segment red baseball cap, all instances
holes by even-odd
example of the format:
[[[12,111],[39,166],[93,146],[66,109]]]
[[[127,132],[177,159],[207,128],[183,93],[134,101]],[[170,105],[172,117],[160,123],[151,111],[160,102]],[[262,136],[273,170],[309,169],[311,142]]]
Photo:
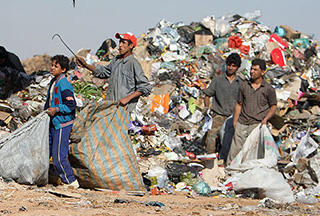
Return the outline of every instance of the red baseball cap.
[[[121,33],[116,33],[115,37],[118,39],[121,39],[130,40],[134,46],[135,48],[137,44],[137,39],[134,35],[134,34],[130,32],[125,32],[127,33],[119,34]]]

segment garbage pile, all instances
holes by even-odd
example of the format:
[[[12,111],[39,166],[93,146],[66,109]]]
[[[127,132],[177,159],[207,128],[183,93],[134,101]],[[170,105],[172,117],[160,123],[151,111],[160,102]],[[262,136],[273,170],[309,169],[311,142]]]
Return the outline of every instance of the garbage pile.
[[[141,64],[154,89],[148,98],[141,98],[130,118],[129,132],[146,186],[153,195],[186,191],[193,195],[228,197],[244,196],[258,198],[269,196],[282,188],[272,188],[272,184],[262,186],[258,184],[254,187],[238,186],[240,195],[235,193],[236,183],[249,172],[266,173],[270,176],[277,176],[281,184],[296,195],[296,200],[307,203],[315,203],[320,192],[318,184],[320,180],[320,157],[317,151],[320,138],[319,104],[320,100],[320,59],[319,42],[312,37],[285,25],[279,25],[273,30],[259,21],[260,11],[241,15],[226,15],[216,18],[212,16],[205,17],[198,22],[193,22],[189,25],[162,20],[139,39],[134,54]],[[219,158],[219,153],[207,154],[202,144],[202,138],[211,125],[202,114],[204,94],[203,90],[209,85],[212,78],[226,71],[225,58],[233,52],[239,53],[243,62],[237,73],[243,79],[249,79],[250,63],[255,57],[266,60],[268,68],[264,78],[276,89],[278,102],[276,115],[272,118],[268,127],[274,140],[274,150],[278,153],[273,156],[276,161],[273,167],[259,166],[240,171],[236,174],[227,172]],[[13,131],[31,117],[42,111],[51,74],[44,71],[38,71],[32,74],[32,84],[25,89],[0,102],[1,136]],[[107,80],[93,78],[87,70],[75,66],[69,72],[69,79],[74,85],[79,110],[87,105],[90,100],[103,100],[103,91],[108,88]],[[108,46],[107,55],[93,55],[87,50],[80,50],[78,54],[86,57],[87,62],[93,64],[107,64],[117,53],[114,46]],[[278,198],[278,201],[290,202],[294,200]],[[285,196],[280,193],[275,198]]]
[[[319,141],[319,75],[318,42],[311,37],[284,25],[278,26],[273,30],[257,21],[260,15],[259,10],[253,13],[244,15],[223,16],[217,19],[213,16],[203,18],[199,23],[192,23],[188,26],[181,23],[171,23],[163,19],[144,36],[137,53],[137,57],[145,67],[145,71],[150,72],[150,80],[155,84],[153,95],[138,104],[135,119],[132,123],[131,131],[135,133],[133,140],[137,142],[136,149],[143,158],[141,171],[152,177],[156,176],[161,179],[167,174],[170,181],[180,185],[184,172],[197,177],[196,172],[200,173],[201,179],[210,185],[212,189],[222,190],[221,185],[226,186],[225,181],[226,177],[223,168],[214,165],[219,163],[217,159],[213,162],[215,155],[201,157],[206,154],[200,143],[206,128],[204,117],[201,112],[203,105],[203,91],[209,83],[212,77],[222,73],[226,70],[225,59],[231,52],[238,52],[242,58],[242,65],[238,72],[243,79],[249,78],[250,61],[255,58],[261,58],[267,61],[268,68],[265,78],[276,89],[278,101],[278,111],[269,126],[279,154],[274,156],[279,160],[279,170],[283,175],[288,183],[295,193],[300,194],[307,188],[317,187],[318,179],[317,175],[309,176],[304,182],[303,177],[311,168],[311,164],[306,166],[304,170],[297,170],[297,165],[292,156],[299,150],[298,146],[302,146],[301,139],[308,134],[314,145],[310,152],[314,154],[317,149]],[[178,165],[183,172],[171,171],[172,167]],[[287,202],[293,200],[275,196],[278,200]],[[299,156],[306,159],[311,156],[307,154]],[[276,188],[272,188],[271,192],[276,193]],[[264,194],[260,194],[257,198],[263,198]],[[269,176],[274,176],[271,169]],[[143,53],[142,45],[147,52]],[[169,162],[163,165],[164,159]],[[156,166],[159,173],[155,174]],[[150,181],[153,189],[154,182]],[[160,169],[159,164],[166,172]],[[227,196],[229,191],[224,191]],[[283,168],[286,163],[288,167]]]
[[[27,58],[26,60],[22,61],[22,64],[27,74],[29,75],[35,72],[42,71],[49,71],[51,67],[51,56],[47,55],[48,54],[44,54],[42,55],[38,55],[31,58]]]

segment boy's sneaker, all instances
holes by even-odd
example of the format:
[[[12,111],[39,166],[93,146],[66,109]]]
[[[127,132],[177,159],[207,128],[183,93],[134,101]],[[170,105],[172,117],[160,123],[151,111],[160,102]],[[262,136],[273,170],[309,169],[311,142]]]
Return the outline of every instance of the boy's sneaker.
[[[80,187],[79,183],[76,179],[75,181],[67,185],[68,187],[72,187],[75,188],[75,189]]]
[[[77,180],[75,180],[75,181],[69,184],[64,183],[60,182],[62,183],[58,186],[58,188],[65,189],[76,189],[80,187],[80,186]]]

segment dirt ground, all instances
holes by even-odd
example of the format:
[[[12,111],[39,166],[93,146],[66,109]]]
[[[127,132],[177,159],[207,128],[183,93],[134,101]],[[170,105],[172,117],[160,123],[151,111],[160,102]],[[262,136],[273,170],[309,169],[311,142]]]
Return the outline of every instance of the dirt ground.
[[[163,195],[150,195],[138,196],[128,195],[123,192],[117,193],[84,189],[77,189],[57,187],[50,185],[42,187],[23,185],[18,184],[14,182],[7,183],[1,182],[0,187],[0,215],[43,215],[47,216],[60,215],[83,215],[87,216],[92,215],[118,215],[122,216],[129,215],[201,215],[205,216],[214,215],[247,215],[252,216],[259,215],[320,215],[320,204],[312,205],[308,205],[299,203],[285,204],[270,204],[265,207],[259,207],[259,200],[235,198],[196,197],[180,192],[179,194]]]

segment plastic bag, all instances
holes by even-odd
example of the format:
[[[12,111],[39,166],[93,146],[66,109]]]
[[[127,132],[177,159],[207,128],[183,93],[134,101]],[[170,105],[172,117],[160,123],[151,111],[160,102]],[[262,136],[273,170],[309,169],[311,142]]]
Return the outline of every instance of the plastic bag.
[[[30,184],[43,185],[48,182],[49,154],[49,125],[50,117],[44,112],[43,112],[0,141],[0,175],[4,178],[10,178],[22,184]]]
[[[158,111],[165,114],[166,113],[169,111],[169,104],[170,98],[169,94],[166,94],[162,95],[156,95],[153,100],[152,103],[151,112]]]
[[[293,46],[296,47],[302,48],[305,49],[309,48],[310,45],[309,40],[310,39],[304,38],[300,38],[298,39],[294,39]]]
[[[211,189],[210,187],[206,182],[202,181],[200,182],[199,182],[193,185],[192,189],[197,193],[204,196],[209,196],[211,193]]]
[[[315,196],[304,191],[301,191],[296,194],[296,200],[301,203],[308,204],[314,204],[318,202],[319,201]]]
[[[6,98],[11,95],[11,94],[26,88],[30,83],[30,76],[25,73],[9,67],[0,68],[0,69],[2,81],[2,85],[4,85],[5,86],[1,86],[1,95],[0,93],[1,98]]]
[[[174,132],[171,132],[167,135],[163,135],[167,138],[164,140],[164,144],[167,145],[165,146],[171,150],[175,149],[177,147],[181,146],[182,144],[181,140],[178,138]]]
[[[235,183],[234,188],[237,191],[241,191],[249,189],[258,189],[258,195],[259,199],[267,197],[275,200],[280,202],[287,203],[293,202],[295,201],[292,190],[289,185],[283,177],[282,174],[272,169],[265,167],[257,167],[240,175],[238,181]]]
[[[215,36],[220,37],[222,37],[229,33],[231,28],[229,22],[226,20],[222,19],[218,19],[216,20],[215,33],[216,33]]]
[[[309,132],[307,132],[307,134],[303,137],[298,145],[298,146],[296,150],[293,154],[292,161],[296,163],[299,158],[305,158],[316,150],[317,150],[318,146],[318,145],[310,136]]]
[[[229,48],[240,48],[242,45],[242,41],[240,37],[238,36],[232,36],[228,38],[230,39],[229,40],[228,42]]]
[[[201,140],[198,141],[196,140],[191,141],[186,139],[184,136],[181,140],[182,142],[182,148],[187,151],[195,154],[196,155],[201,155],[207,153],[205,149],[204,149],[202,145]]]
[[[284,28],[277,26],[276,26],[274,31],[277,35],[281,37],[285,37],[286,36],[286,32]]]
[[[203,181],[202,180],[199,176],[200,175],[190,172],[183,172],[182,174],[181,172],[180,180],[190,186],[194,186],[196,184]]]
[[[173,163],[168,163],[166,167],[167,173],[170,180],[170,181],[175,183],[176,184],[181,181],[180,178],[181,177],[183,173],[187,173],[189,172],[194,176],[198,175],[198,172],[196,168],[188,166],[183,164]]]
[[[254,12],[250,13],[246,13],[242,16],[249,20],[256,20],[260,18],[262,14],[260,10],[255,10]]]
[[[186,25],[184,26],[182,26],[177,29],[178,32],[181,37],[180,37],[179,41],[184,43],[188,43],[187,44],[193,41],[194,41],[194,31],[191,26]]]
[[[207,54],[214,53],[216,49],[215,48],[213,45],[203,45],[205,46],[198,47],[196,51],[196,57],[199,58],[204,54]]]
[[[283,50],[284,49],[278,48],[274,48],[276,49],[273,49],[270,55],[271,55],[271,58],[274,64],[277,64],[282,68],[286,66],[287,66],[285,54]]]
[[[204,133],[211,129],[212,127],[212,118],[210,114],[210,110],[209,109],[206,116],[205,114],[204,123],[204,124],[202,128],[202,132],[204,132]]]
[[[148,170],[148,176],[151,177],[156,177],[157,181],[157,185],[159,188],[163,188],[166,187],[168,178],[167,175],[167,170],[160,166],[154,166]]]
[[[261,166],[272,167],[276,165],[279,154],[276,144],[269,130],[265,124],[260,129],[260,123],[250,134],[246,140],[241,150],[232,162],[228,168],[230,170],[246,170]],[[260,149],[264,151],[264,158],[258,159],[259,145]]]
[[[207,16],[209,17],[205,17],[201,19],[200,23],[205,27],[209,29],[210,29],[211,33],[214,35],[215,35],[215,31],[216,21],[214,16]]]

